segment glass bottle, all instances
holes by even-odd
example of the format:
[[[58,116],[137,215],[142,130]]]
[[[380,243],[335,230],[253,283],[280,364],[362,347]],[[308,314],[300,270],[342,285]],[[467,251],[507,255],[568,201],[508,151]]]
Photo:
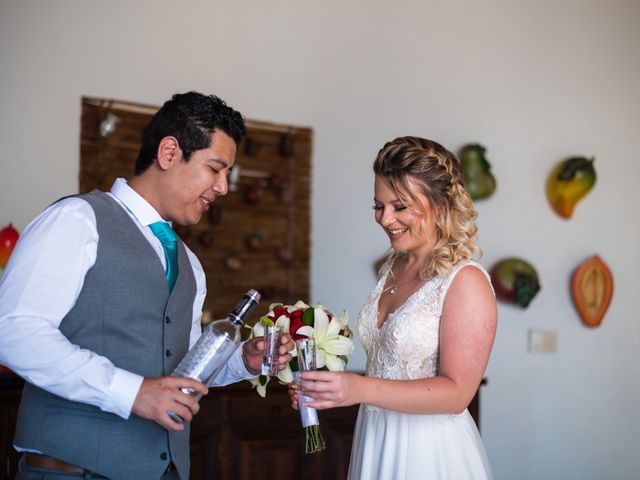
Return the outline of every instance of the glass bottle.
[[[172,375],[193,378],[207,385],[211,380],[215,378],[239,346],[241,338],[240,330],[252,308],[259,302],[261,296],[257,291],[252,289],[247,292],[233,309],[227,318],[211,322],[205,327],[201,336],[175,369]],[[183,392],[192,395],[199,401],[202,395],[190,388],[182,388]],[[178,423],[182,423],[183,419],[173,412],[168,412],[169,416]]]

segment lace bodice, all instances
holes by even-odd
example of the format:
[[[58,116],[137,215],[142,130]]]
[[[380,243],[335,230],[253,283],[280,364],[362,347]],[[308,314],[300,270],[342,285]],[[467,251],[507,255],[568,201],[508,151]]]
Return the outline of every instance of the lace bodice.
[[[431,377],[437,375],[439,350],[439,328],[443,305],[446,292],[458,271],[465,266],[472,265],[478,268],[489,278],[485,269],[477,262],[467,262],[456,266],[449,276],[438,276],[429,281],[414,293],[395,311],[389,314],[381,328],[377,327],[378,302],[392,264],[388,261],[382,268],[378,282],[360,313],[356,325],[357,334],[367,356],[366,374],[370,376],[398,380],[415,379]]]

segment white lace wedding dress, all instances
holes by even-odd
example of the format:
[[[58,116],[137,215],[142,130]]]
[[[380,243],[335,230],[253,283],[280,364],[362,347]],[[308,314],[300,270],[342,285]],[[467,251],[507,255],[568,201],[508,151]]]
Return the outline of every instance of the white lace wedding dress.
[[[353,442],[348,479],[353,480],[446,480],[487,479],[492,477],[484,448],[474,421],[467,410],[460,414],[408,414],[362,404],[359,411]],[[471,262],[456,267],[448,277],[436,277],[425,284],[394,312],[390,314],[379,330],[376,324],[378,302],[391,266],[388,261],[376,286],[362,310],[356,323],[356,330],[367,356],[366,376],[398,380],[418,379],[437,376],[439,347],[439,325],[445,295],[456,273],[465,265],[473,265],[489,276],[481,265]]]

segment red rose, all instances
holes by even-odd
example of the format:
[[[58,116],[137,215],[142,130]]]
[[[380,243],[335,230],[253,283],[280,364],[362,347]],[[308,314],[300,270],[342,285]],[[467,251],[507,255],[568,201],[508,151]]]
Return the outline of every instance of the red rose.
[[[287,317],[288,319],[291,316],[285,307],[278,307],[273,310],[273,316],[271,317],[274,322],[280,317],[283,315]]]
[[[306,325],[303,321],[304,310],[300,309],[290,313],[290,333],[294,341],[300,339],[309,338],[305,335],[300,335],[296,332],[302,327]]]

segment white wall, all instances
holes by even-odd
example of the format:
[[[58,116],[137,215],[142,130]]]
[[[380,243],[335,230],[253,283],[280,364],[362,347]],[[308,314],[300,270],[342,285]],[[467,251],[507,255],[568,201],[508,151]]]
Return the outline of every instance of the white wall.
[[[354,319],[374,282],[371,262],[387,248],[387,240],[373,221],[371,164],[377,150],[387,140],[402,134],[416,134],[439,140],[454,151],[471,140],[485,144],[498,182],[497,194],[478,206],[485,266],[507,255],[525,256],[538,268],[544,288],[526,311],[501,304],[499,329],[482,396],[482,432],[497,479],[638,479],[640,432],[639,316],[637,312],[640,225],[635,190],[639,182],[637,137],[640,124],[640,28],[640,3],[634,0],[486,1],[339,1],[305,2],[289,0],[226,2],[212,0],[168,1],[0,0],[0,145],[0,226],[12,221],[20,230],[47,204],[62,194],[76,191],[78,185],[80,96],[94,95],[159,105],[174,92],[192,89],[218,94],[250,118],[312,126],[314,130],[312,297],[335,309],[346,307]],[[602,255],[615,275],[615,296],[602,326],[594,331],[583,327],[572,306],[567,288],[572,269],[593,252]],[[561,220],[548,207],[543,187],[552,165],[572,154],[595,155],[598,180],[594,190],[578,206],[572,221]],[[558,354],[534,356],[526,352],[527,330],[533,327],[552,329],[558,333]],[[350,366],[363,369],[364,359],[360,350]]]

